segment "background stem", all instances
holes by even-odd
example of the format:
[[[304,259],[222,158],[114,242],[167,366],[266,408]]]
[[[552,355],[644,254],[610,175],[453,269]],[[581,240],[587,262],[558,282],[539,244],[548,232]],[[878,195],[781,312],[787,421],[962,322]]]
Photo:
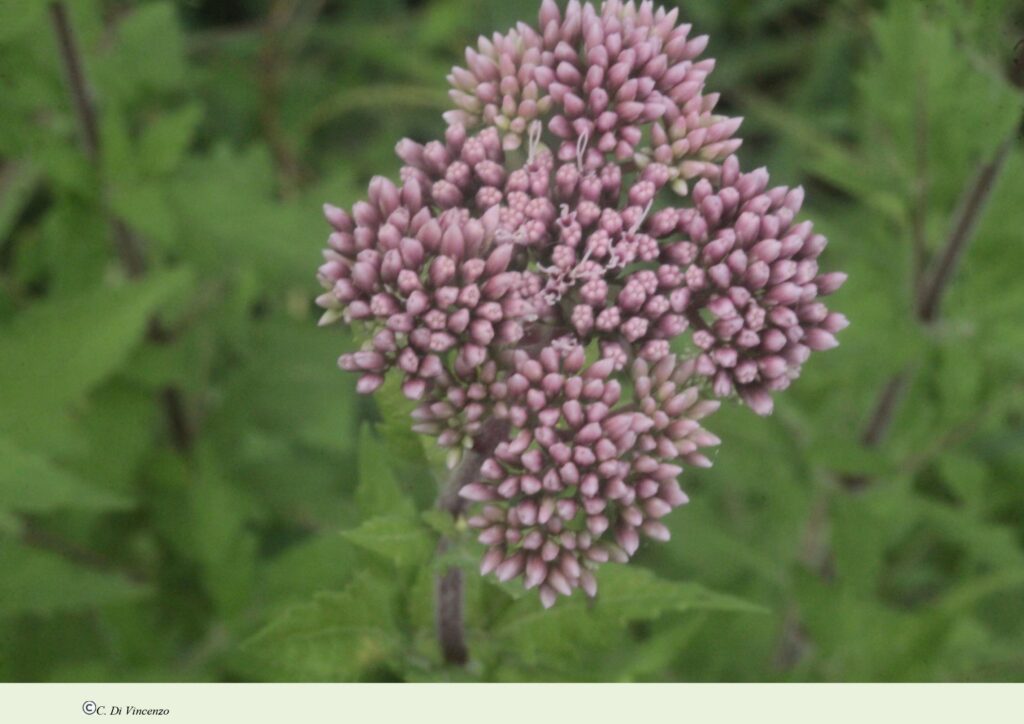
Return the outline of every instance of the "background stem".
[[[102,161],[98,114],[85,72],[83,59],[64,2],[50,2],[50,14],[61,63],[66,76],[72,104],[80,131],[83,150],[90,163],[100,171]],[[138,279],[145,275],[148,268],[142,240],[116,215],[108,211],[107,216],[113,237],[115,250],[124,272],[129,278]],[[171,440],[178,452],[187,452],[192,446],[194,433],[183,395],[180,390],[168,385],[160,392]],[[157,345],[172,342],[172,336],[155,316],[148,324],[147,339]]]
[[[1016,130],[1000,144],[992,158],[980,167],[972,182],[966,187],[954,219],[953,226],[928,275],[915,288],[915,318],[921,325],[928,326],[934,323],[940,315],[941,303],[953,279],[957,266],[972,238],[998,178],[1016,138]],[[864,448],[875,448],[884,441],[910,379],[910,371],[906,369],[893,375],[881,389],[861,438]],[[843,486],[850,490],[860,490],[870,482],[864,475],[847,475],[842,478]]]
[[[50,5],[51,20],[56,37],[60,60],[66,76],[72,103],[79,128],[85,155],[94,166],[99,167],[101,162],[100,151],[100,138],[98,116],[90,87],[86,78],[81,54],[70,21],[65,3],[53,1]],[[146,272],[146,263],[140,241],[120,219],[113,215],[108,215],[117,253],[126,274],[132,278],[138,278]]]

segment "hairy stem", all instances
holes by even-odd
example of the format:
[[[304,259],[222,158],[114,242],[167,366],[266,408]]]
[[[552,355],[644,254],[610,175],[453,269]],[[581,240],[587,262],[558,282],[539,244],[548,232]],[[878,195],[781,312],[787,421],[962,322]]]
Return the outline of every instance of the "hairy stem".
[[[58,1],[50,3],[50,15],[61,63],[67,80],[71,101],[79,128],[83,150],[90,163],[98,167],[101,162],[101,143],[98,114],[85,72],[83,60],[70,20],[66,4]],[[148,269],[142,241],[120,218],[108,211],[107,215],[113,237],[116,254],[127,276],[134,279],[142,277]],[[178,450],[184,452],[191,447],[193,435],[183,396],[178,388],[166,387],[161,393],[172,442]],[[150,320],[146,337],[153,343],[168,343],[172,337],[156,318]]]
[[[279,112],[284,85],[284,76],[287,59],[284,34],[298,10],[301,0],[275,0],[271,4],[267,15],[268,19],[263,31],[264,39],[259,56],[259,86],[260,94],[259,115],[262,131],[271,151],[283,195],[291,196],[297,187],[300,173],[298,160],[286,135]]]
[[[50,4],[51,19],[56,36],[61,62],[67,77],[71,98],[78,122],[84,150],[91,161],[96,161],[99,154],[99,137],[97,116],[92,94],[86,80],[76,39],[72,30],[66,7],[63,2],[54,2]]]
[[[862,446],[870,448],[878,446],[884,439],[888,432],[896,408],[900,402],[908,382],[908,372],[900,372],[889,379],[880,392],[875,408],[861,439]]]
[[[151,583],[151,579],[147,572],[129,563],[123,563],[103,555],[43,526],[41,522],[32,517],[27,517],[23,521],[20,533],[21,542],[33,548],[49,551],[75,564],[98,571],[121,575],[136,583],[144,584]]]
[[[924,273],[924,226],[926,207],[925,159],[919,150],[917,184],[915,188],[912,215],[914,318],[926,327],[938,319],[942,300],[952,281],[957,265],[972,237],[1015,139],[1015,133],[1003,141],[989,161],[981,166],[971,183],[965,188],[952,228],[928,275]],[[861,445],[867,449],[876,448],[885,441],[893,420],[911,380],[911,369],[903,369],[889,378],[880,390],[860,439]],[[802,546],[801,561],[827,581],[834,576],[833,560],[826,527],[827,513],[827,497],[821,496],[815,505]],[[782,670],[794,667],[807,648],[807,636],[794,606],[787,614],[776,652],[776,662]],[[869,486],[871,479],[868,475],[847,474],[840,476],[839,481],[847,491],[854,492]],[[918,134],[925,132],[923,122],[919,121]]]
[[[947,291],[958,264],[974,233],[1015,140],[1015,133],[1001,143],[992,159],[981,167],[973,184],[968,188],[955,217],[956,221],[932,273],[920,291],[916,314],[922,323],[931,324],[938,317],[942,299]]]
[[[1015,140],[1016,132],[1002,142],[991,159],[980,167],[972,183],[966,188],[959,206],[952,229],[936,260],[932,265],[932,270],[917,287],[915,297],[915,317],[923,325],[931,325],[939,318],[942,300],[952,281],[959,262],[972,238],[998,178]],[[880,392],[861,439],[865,448],[875,448],[884,441],[910,379],[910,371],[904,370],[890,377]],[[842,483],[849,489],[859,489],[868,484],[866,476],[845,476]]]
[[[468,651],[465,640],[463,613],[463,575],[461,569],[450,565],[437,579],[436,587],[437,607],[437,631],[439,643],[446,663],[463,666],[468,659]],[[465,507],[465,500],[458,495],[461,489],[475,480],[484,462],[507,432],[508,422],[493,420],[486,424],[480,434],[475,438],[473,447],[465,453],[461,461],[453,470],[439,497],[437,504],[438,508],[448,513],[456,520],[460,517]],[[450,542],[443,536],[438,547],[438,556],[443,554],[450,548]]]
[[[90,87],[86,78],[81,55],[64,2],[52,2],[50,6],[51,19],[56,37],[61,63],[67,79],[70,94],[82,141],[83,149],[89,161],[95,165],[100,164],[100,138],[98,116]],[[133,279],[145,274],[146,265],[140,241],[120,219],[112,215],[109,219],[117,253],[127,275]]]

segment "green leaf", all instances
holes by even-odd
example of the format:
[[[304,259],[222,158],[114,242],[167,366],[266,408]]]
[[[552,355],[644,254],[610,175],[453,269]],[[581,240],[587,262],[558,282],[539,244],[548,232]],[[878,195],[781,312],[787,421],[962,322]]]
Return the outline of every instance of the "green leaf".
[[[95,288],[97,279],[102,278],[114,255],[109,220],[102,209],[93,204],[69,195],[51,207],[40,226],[41,235],[39,247],[40,259],[52,284],[51,299],[58,297],[72,298]]]
[[[485,654],[506,657],[513,651],[525,672],[538,665],[551,671],[546,675],[588,679],[602,677],[597,668],[582,672],[574,666],[582,654],[601,660],[601,652],[610,652],[625,644],[626,624],[632,621],[654,620],[668,613],[683,613],[695,611],[723,611],[739,613],[764,613],[765,609],[733,596],[717,593],[695,583],[684,583],[660,579],[650,571],[636,566],[606,565],[598,571],[599,589],[596,599],[591,604],[581,590],[568,599],[562,598],[549,610],[543,609],[534,591],[514,603],[489,634]]]
[[[37,188],[41,180],[39,171],[32,163],[9,163],[0,170],[0,240],[5,239],[20,214]]]
[[[97,572],[74,565],[54,554],[30,549],[11,540],[0,539],[0,616],[27,613],[47,613],[86,610],[102,606],[136,601],[146,593],[146,588],[115,575]]]
[[[177,250],[186,255],[192,265],[218,276],[225,274],[224,259],[230,259],[241,269],[258,272],[261,281],[275,287],[295,288],[297,284],[305,285],[310,273],[310,264],[318,257],[325,227],[313,203],[283,204],[275,199],[274,169],[269,151],[255,144],[241,153],[220,145],[205,157],[190,156],[173,176],[167,199],[179,218],[188,222],[182,224]],[[307,295],[313,296],[312,286],[304,286]]]
[[[45,11],[43,4],[40,0],[0,0],[0,42],[5,42],[29,31],[35,24],[41,20]]]
[[[457,535],[457,531],[456,524],[451,515],[447,512],[435,509],[432,509],[421,512],[420,516],[421,520],[430,528],[439,535],[453,537]]]
[[[689,650],[695,636],[706,624],[710,613],[703,612],[696,615],[687,617],[680,622],[668,621],[658,626],[646,640],[623,651],[623,663],[621,669],[627,681],[640,681],[647,677],[658,677],[662,671],[670,668],[674,659],[678,658],[681,651]]]
[[[424,442],[425,438],[411,431],[411,414],[417,405],[406,397],[401,390],[401,382],[398,375],[389,375],[382,386],[374,393],[374,401],[382,419],[378,426],[378,430],[394,454],[403,461],[425,466],[431,463],[439,463],[445,459],[437,445],[430,445],[436,455],[428,461],[428,449]]]
[[[810,463],[838,473],[857,475],[878,475],[887,471],[886,461],[876,450],[868,449],[855,440],[833,434],[819,435],[814,444],[807,451]]]
[[[135,180],[127,177],[110,184],[110,205],[119,218],[146,239],[157,242],[162,246],[171,246],[177,238],[179,220],[168,203],[166,189],[158,182],[150,180]]]
[[[106,60],[101,69],[101,76],[107,88],[115,89],[121,97],[130,98],[136,93],[171,90],[181,85],[186,75],[185,52],[185,40],[172,3],[164,1],[149,3],[139,6],[118,25],[116,50]]]
[[[276,320],[264,322],[253,334],[246,367],[234,374],[225,390],[225,401],[214,422],[233,434],[243,427],[256,427],[316,449],[347,453],[354,449],[357,440],[358,410],[353,377],[338,370],[334,360],[343,349],[343,338],[305,322],[298,324]],[[340,479],[349,479],[355,488],[355,469],[343,470]]]
[[[949,221],[966,182],[972,178],[978,165],[989,160],[996,147],[1012,132],[1020,118],[1021,97],[996,67],[974,62],[957,44],[955,29],[932,18],[922,3],[893,3],[871,24],[877,52],[858,76],[863,135],[862,152],[856,155],[868,165],[869,194],[890,193],[903,200],[906,209],[921,204],[927,216],[922,232],[933,249],[948,232]],[[832,179],[839,177],[843,171],[835,167]]]
[[[23,449],[6,439],[0,436],[0,509],[15,510],[20,512],[39,513],[64,508],[72,508],[88,510],[103,510],[128,507],[132,501],[117,494],[93,487],[70,472],[51,462],[44,457]]]
[[[988,471],[983,463],[975,458],[952,450],[943,454],[937,461],[939,471],[943,478],[960,500],[964,502],[968,507],[976,509],[983,507],[984,501],[984,484],[988,477]]]
[[[306,599],[319,592],[342,589],[365,564],[366,555],[346,540],[334,533],[317,536],[293,545],[264,564],[260,571],[260,581],[265,597],[273,604],[284,602],[295,603]]]
[[[170,295],[183,289],[188,279],[184,271],[155,275],[146,281],[112,288],[104,287],[80,295],[49,300],[33,306],[0,330],[0,384],[4,397],[0,410],[0,428],[13,439],[23,441],[47,439],[48,429],[54,418],[60,416],[66,406],[79,400],[98,383],[116,371],[143,337],[148,318]]]
[[[612,591],[598,596],[604,596],[597,606],[601,615],[612,614],[621,622],[644,619],[670,611],[710,610],[762,615],[768,613],[768,608],[733,595],[712,591],[699,584],[661,579],[647,569],[635,569],[623,566],[609,566],[607,572],[598,576],[602,586]]]
[[[401,385],[398,375],[388,375],[384,385],[374,393],[374,400],[382,418],[375,428],[383,442],[393,469],[397,471],[404,488],[414,496],[416,505],[421,509],[433,504],[436,497],[438,483],[433,471],[446,469],[447,451],[432,440],[411,430],[411,413],[416,405],[401,392]]]
[[[962,546],[967,555],[987,567],[994,569],[1024,569],[1024,552],[1012,528],[980,519],[968,511],[922,498],[916,501],[914,513],[942,534],[946,538]]]
[[[399,515],[411,517],[415,509],[411,500],[405,496],[389,463],[390,456],[373,432],[370,424],[364,424],[360,432],[358,452],[358,467],[359,483],[356,493],[356,500],[364,516],[387,515]]]
[[[342,681],[357,680],[373,670],[394,660],[400,650],[402,639],[396,623],[395,589],[389,580],[362,574],[342,592],[318,594],[311,602],[292,607],[243,644],[241,666],[269,680],[282,681]]]
[[[431,557],[434,546],[434,539],[429,530],[414,516],[396,514],[369,519],[357,528],[341,533],[346,539],[389,560],[399,567],[422,564]]]
[[[238,613],[248,603],[255,579],[256,538],[246,525],[250,506],[244,493],[226,481],[211,463],[204,462],[202,474],[190,491],[191,516],[189,520],[195,557],[200,563],[204,582],[220,610],[228,614]]]
[[[145,128],[140,137],[138,150],[140,163],[145,171],[155,174],[163,174],[171,171],[177,167],[192,141],[203,115],[202,107],[194,102],[160,116]]]
[[[153,394],[152,388],[142,387],[120,380],[114,380],[94,390],[84,408],[77,411],[76,420],[82,429],[88,448],[83,454],[68,457],[68,468],[84,479],[106,490],[127,495],[136,483],[136,475],[146,455],[158,441],[166,412],[158,395]],[[110,454],[109,440],[117,440],[117,455]]]

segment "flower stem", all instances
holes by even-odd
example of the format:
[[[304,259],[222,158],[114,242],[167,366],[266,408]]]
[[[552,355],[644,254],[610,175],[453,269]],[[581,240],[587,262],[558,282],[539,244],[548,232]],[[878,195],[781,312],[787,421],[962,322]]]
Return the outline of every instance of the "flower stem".
[[[438,576],[436,585],[437,617],[436,621],[438,638],[445,662],[462,667],[468,660],[463,613],[463,572],[458,567],[449,566]],[[466,501],[458,494],[462,488],[475,480],[484,462],[507,432],[508,422],[493,420],[486,424],[474,441],[472,448],[465,453],[461,461],[453,470],[437,502],[438,508],[449,513],[455,521],[462,515]],[[442,536],[438,546],[438,556],[442,555],[450,548],[451,542]]]

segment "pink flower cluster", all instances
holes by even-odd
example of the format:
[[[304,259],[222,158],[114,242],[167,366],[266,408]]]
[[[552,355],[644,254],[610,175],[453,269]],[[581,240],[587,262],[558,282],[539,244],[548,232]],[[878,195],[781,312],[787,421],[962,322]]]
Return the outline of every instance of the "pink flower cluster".
[[[687,500],[677,481],[684,463],[705,468],[711,463],[698,449],[720,442],[697,422],[718,407],[718,401],[701,400],[698,387],[688,385],[692,362],[679,365],[673,355],[665,356],[653,369],[643,360],[635,360],[628,378],[636,395],[632,405],[623,403],[621,383],[612,377],[616,363],[609,357],[586,367],[583,347],[559,350],[548,345],[536,359],[521,349],[511,354],[512,373],[503,385],[497,407],[499,416],[511,422],[511,433],[482,465],[480,481],[466,486],[461,495],[484,506],[468,523],[481,531],[478,539],[489,547],[481,567],[483,574],[493,571],[502,582],[522,574],[526,588],[539,587],[542,604],[552,606],[557,594],[568,595],[578,586],[594,596],[597,585],[590,569],[608,559],[624,562],[638,549],[641,535],[667,541],[670,532],[660,519]]]
[[[359,374],[358,391],[372,393],[396,367],[405,395],[418,402],[412,426],[449,450],[452,466],[471,447],[484,459],[475,480],[460,491],[471,507],[468,522],[487,549],[481,571],[538,588],[545,607],[579,587],[595,595],[594,569],[605,560],[628,561],[644,537],[665,541],[670,533],[660,519],[687,500],[677,481],[684,465],[709,466],[701,449],[720,442],[699,423],[724,398],[736,397],[762,416],[772,411],[772,395],[794,381],[812,351],[832,348],[847,319],[821,301],[842,285],[846,275],[818,269],[826,239],[801,220],[802,188],[770,187],[766,170],[741,171],[737,157],[739,119],[714,114],[719,96],[704,91],[714,61],[699,58],[708,41],[677,22],[677,11],[608,0],[599,7],[571,0],[563,15],[552,0],[543,1],[537,29],[521,23],[504,35],[482,38],[450,76],[453,103],[443,141],[400,141],[401,185],[377,176],[351,213],[328,204],[324,209],[332,230],[320,269],[322,325],[344,320],[366,333],[363,348],[340,357],[340,367]]]

